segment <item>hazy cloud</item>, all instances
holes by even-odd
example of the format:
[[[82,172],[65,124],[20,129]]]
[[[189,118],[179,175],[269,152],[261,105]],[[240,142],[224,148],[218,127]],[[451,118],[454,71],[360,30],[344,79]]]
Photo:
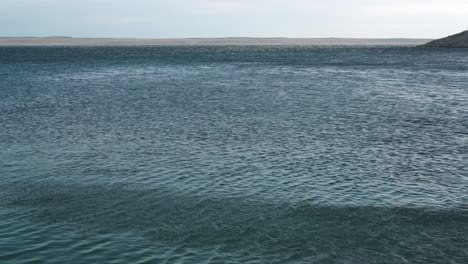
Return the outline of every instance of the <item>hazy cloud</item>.
[[[243,36],[326,37],[334,36],[339,37],[438,37],[468,29],[468,0],[296,0],[109,0],[0,0],[0,36],[47,35],[66,35],[96,37],[208,37]]]
[[[385,1],[364,7],[365,15],[396,17],[404,16],[417,18],[418,17],[440,17],[463,16],[468,20],[468,1],[464,0],[441,1],[429,0],[415,0],[411,1]]]

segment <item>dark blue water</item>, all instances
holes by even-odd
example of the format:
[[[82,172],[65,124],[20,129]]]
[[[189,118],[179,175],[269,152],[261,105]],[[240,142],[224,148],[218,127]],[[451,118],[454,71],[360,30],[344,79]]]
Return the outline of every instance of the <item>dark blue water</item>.
[[[2,47],[0,55],[0,263],[390,263],[468,263],[468,51],[463,49],[284,47],[53,47]]]

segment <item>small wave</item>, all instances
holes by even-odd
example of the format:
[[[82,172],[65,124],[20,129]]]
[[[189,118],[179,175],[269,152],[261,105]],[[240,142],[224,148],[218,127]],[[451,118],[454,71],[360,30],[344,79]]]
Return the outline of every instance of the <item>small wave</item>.
[[[265,259],[280,255],[284,258],[300,261],[326,255],[325,259],[336,258],[357,258],[356,252],[360,252],[360,259],[378,259],[380,255],[399,256],[408,256],[413,254],[448,260],[455,258],[448,252],[459,252],[460,258],[465,257],[462,245],[468,243],[465,235],[468,230],[468,212],[465,207],[443,210],[430,208],[366,207],[348,207],[312,205],[308,204],[274,203],[246,198],[242,199],[218,198],[188,195],[170,190],[159,189],[145,190],[128,189],[122,186],[92,186],[66,185],[50,183],[34,184],[22,183],[15,186],[7,206],[19,209],[33,221],[49,225],[76,225],[92,233],[124,234],[128,232],[141,235],[144,239],[172,247],[181,247],[198,251],[211,248],[217,248],[218,254],[253,256],[260,256]],[[97,245],[81,252],[88,255],[105,247],[104,246]],[[434,252],[433,247],[442,249]]]

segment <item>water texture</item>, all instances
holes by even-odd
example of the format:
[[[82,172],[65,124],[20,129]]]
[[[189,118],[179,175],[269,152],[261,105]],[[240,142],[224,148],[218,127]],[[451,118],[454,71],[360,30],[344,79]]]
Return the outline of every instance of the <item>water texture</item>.
[[[402,47],[226,47],[0,47],[0,263],[445,263],[468,263],[468,51],[461,49],[437,49]]]

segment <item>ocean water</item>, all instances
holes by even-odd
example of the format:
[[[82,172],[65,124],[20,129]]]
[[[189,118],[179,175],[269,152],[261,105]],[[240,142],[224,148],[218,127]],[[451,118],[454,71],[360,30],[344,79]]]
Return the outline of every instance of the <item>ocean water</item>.
[[[232,47],[0,47],[0,263],[380,263],[468,263],[468,51],[461,49],[434,49],[402,47]]]

